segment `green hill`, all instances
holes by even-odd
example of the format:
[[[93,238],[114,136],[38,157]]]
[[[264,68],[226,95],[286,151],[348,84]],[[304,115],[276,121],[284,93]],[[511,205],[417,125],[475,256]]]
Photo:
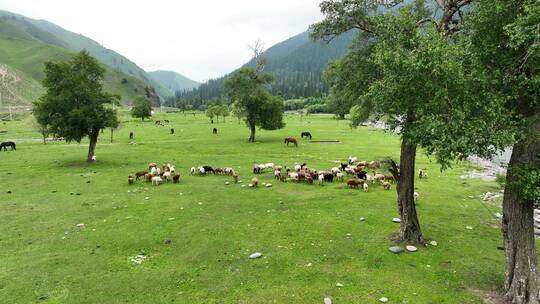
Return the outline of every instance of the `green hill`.
[[[192,80],[178,73],[171,71],[156,71],[152,72],[147,72],[152,78],[166,86],[166,87],[173,92],[180,91],[188,91],[197,88],[200,84],[199,82]]]
[[[1,97],[0,104],[5,105],[30,105],[43,91],[40,83],[44,76],[43,68],[46,61],[57,61],[70,59],[75,52],[50,44],[46,44],[33,38],[15,26],[7,24],[0,19],[0,91]],[[136,95],[144,94],[146,84],[136,78],[105,66],[107,70],[104,85],[106,90],[120,95],[124,104],[132,101]]]
[[[105,48],[95,41],[80,34],[73,33],[45,20],[37,20],[9,12],[0,10],[0,21],[3,21],[3,25],[8,24],[11,29],[5,31],[13,31],[14,28],[17,29],[16,37],[24,39],[30,39],[59,47],[76,52],[85,49],[94,57],[102,63],[113,69],[134,77],[145,83],[146,85],[154,88],[160,96],[165,97],[172,96],[173,92],[164,85],[155,80],[147,73],[130,60],[112,50]]]

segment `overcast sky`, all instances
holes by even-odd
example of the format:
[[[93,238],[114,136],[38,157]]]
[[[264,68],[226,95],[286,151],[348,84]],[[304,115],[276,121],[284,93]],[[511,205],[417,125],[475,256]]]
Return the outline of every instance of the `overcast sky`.
[[[249,45],[259,37],[268,47],[306,30],[308,26],[322,18],[318,6],[320,0],[154,0],[10,0],[0,0],[0,9],[18,13],[34,19],[45,19],[73,32],[80,33],[125,56],[146,70],[151,71],[159,69],[176,71],[198,81],[202,81],[224,75],[248,61],[250,57]]]

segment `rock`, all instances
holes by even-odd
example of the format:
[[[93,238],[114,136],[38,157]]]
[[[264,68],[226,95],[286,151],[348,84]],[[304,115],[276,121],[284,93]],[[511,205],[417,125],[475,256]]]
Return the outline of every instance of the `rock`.
[[[540,209],[534,209],[534,215],[536,216],[540,216]]]
[[[470,226],[468,226],[464,227],[468,230],[472,230],[474,228]]]
[[[75,226],[79,228],[84,228],[85,226],[85,224],[84,223],[80,223]]]
[[[366,218],[362,217],[358,220],[363,221],[365,221],[365,219]]]
[[[340,288],[345,286],[341,283],[336,283],[336,287]]]
[[[429,242],[429,244],[433,246],[437,246],[438,245],[437,241],[432,240],[432,241]]]
[[[163,242],[167,245],[169,245],[173,242],[170,240],[165,240],[165,242]]]
[[[256,259],[262,257],[262,253],[258,252],[256,252],[252,254],[248,257],[251,259]]]
[[[249,188],[253,187],[253,184],[249,184],[248,187],[251,187]]]
[[[142,264],[147,258],[146,256],[141,254],[142,255],[138,255],[129,258],[132,263],[138,265]]]
[[[378,300],[383,303],[387,303],[389,301],[388,298],[384,297],[382,297]]]
[[[225,182],[225,185],[230,185],[230,182]]]
[[[271,184],[266,184],[266,188],[270,188],[274,185]]]
[[[245,185],[241,185],[242,188],[245,188],[247,186]]]
[[[409,245],[407,246],[406,247],[407,251],[412,252],[416,252],[418,250],[417,247]]]
[[[503,217],[501,213],[496,213],[495,216],[500,219]]]
[[[324,299],[324,304],[332,304],[332,301],[330,297],[326,296]]]
[[[403,248],[399,246],[392,246],[394,247],[390,247],[389,250],[393,253],[398,254],[403,252]]]
[[[392,222],[396,223],[400,223],[401,221],[401,219],[399,218],[394,218],[393,217]]]

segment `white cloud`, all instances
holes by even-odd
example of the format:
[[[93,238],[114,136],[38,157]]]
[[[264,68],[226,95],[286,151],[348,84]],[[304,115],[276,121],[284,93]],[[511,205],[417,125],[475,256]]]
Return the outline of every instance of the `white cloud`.
[[[158,69],[173,70],[199,81],[220,76],[229,72],[249,60],[250,52],[247,46],[260,37],[268,47],[303,31],[311,24],[321,19],[318,6],[320,0],[194,0],[190,1],[156,0],[151,1],[135,0],[131,1],[97,0],[90,1],[74,0],[0,0],[0,9],[6,10],[33,18],[47,20],[73,32],[80,33],[124,55],[146,70],[154,70]]]

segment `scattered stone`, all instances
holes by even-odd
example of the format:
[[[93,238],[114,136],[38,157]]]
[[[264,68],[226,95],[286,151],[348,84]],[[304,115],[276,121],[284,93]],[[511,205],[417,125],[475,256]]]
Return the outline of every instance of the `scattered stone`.
[[[76,227],[81,228],[85,228],[85,224],[84,223],[80,223],[76,225]]]
[[[365,221],[365,219],[366,218],[362,217],[358,220],[363,221]]]
[[[137,255],[129,258],[129,259],[133,264],[140,265],[147,259],[147,256],[140,254],[142,255]]]
[[[416,252],[418,250],[417,247],[409,245],[407,246],[406,247],[407,251],[412,252]]]
[[[401,221],[401,219],[399,218],[394,218],[393,217],[392,222],[396,223],[400,223]]]
[[[468,230],[472,230],[474,228],[470,226],[468,226],[464,227]]]
[[[167,241],[166,239],[164,243],[167,245],[169,245],[173,242],[172,241],[168,239]]]
[[[389,300],[389,299],[385,297],[382,297],[378,300],[383,303],[387,303]]]
[[[332,304],[332,301],[330,297],[326,296],[324,299],[324,304]]]
[[[150,198],[149,197],[145,197],[145,200],[149,200]]]
[[[502,219],[502,217],[503,217],[501,213],[496,213],[495,216],[500,219]]]
[[[311,267],[312,265],[311,261],[310,263],[307,264],[306,267]]]
[[[241,185],[242,188],[245,188],[247,186],[245,185]]]
[[[433,246],[437,246],[438,245],[437,241],[433,240],[428,243]]]
[[[345,286],[341,283],[336,283],[336,287],[340,288]]]
[[[230,182],[225,182],[225,185],[230,185]]]
[[[394,247],[390,247],[389,250],[393,253],[398,254],[403,252],[403,248],[399,246],[392,246]]]
[[[256,259],[262,257],[262,253],[258,252],[256,252],[252,254],[248,257],[251,259]]]
[[[253,187],[253,184],[249,184],[248,187],[251,187],[249,188]]]

